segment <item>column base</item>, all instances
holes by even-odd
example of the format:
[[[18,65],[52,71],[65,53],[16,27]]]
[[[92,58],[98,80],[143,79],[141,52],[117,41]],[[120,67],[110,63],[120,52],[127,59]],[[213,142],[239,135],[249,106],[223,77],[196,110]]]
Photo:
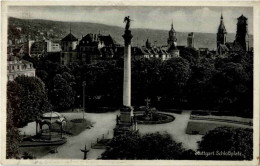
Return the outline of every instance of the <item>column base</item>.
[[[120,110],[120,117],[117,118],[117,123],[115,128],[114,129],[114,136],[120,135],[123,134],[127,134],[127,133],[136,131],[137,129],[136,125],[137,125],[133,115],[133,107],[129,106],[123,106]]]

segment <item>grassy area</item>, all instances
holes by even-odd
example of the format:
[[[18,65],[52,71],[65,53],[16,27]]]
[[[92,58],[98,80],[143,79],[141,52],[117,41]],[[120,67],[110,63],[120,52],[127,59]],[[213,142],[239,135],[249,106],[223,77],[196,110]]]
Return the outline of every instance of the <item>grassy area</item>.
[[[19,152],[21,155],[25,152],[29,153],[34,157],[36,157],[36,159],[46,155],[57,148],[57,146],[40,146],[38,147],[21,147],[19,148]]]
[[[91,127],[92,126],[90,121],[89,121],[85,119],[73,119],[67,122],[66,130],[66,133],[68,133],[74,136],[79,134],[86,129]]]
[[[237,127],[245,127],[247,126],[240,125],[229,123],[210,122],[195,120],[197,121],[189,121],[187,126],[186,133],[189,134],[197,134],[204,135],[210,130],[212,130],[218,127],[224,126]]]

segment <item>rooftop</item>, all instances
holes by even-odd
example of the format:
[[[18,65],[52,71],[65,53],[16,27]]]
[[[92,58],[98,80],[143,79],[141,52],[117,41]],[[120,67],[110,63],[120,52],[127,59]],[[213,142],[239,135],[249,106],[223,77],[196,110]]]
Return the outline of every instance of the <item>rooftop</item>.
[[[60,41],[78,41],[78,39],[71,33],[70,33],[65,37]]]

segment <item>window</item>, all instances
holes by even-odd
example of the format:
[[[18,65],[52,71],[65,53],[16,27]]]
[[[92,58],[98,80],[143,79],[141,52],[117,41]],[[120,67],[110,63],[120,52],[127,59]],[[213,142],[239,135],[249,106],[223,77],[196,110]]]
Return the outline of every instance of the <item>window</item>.
[[[64,65],[64,61],[62,59],[62,65]]]
[[[20,66],[18,64],[17,68],[18,70]]]
[[[32,64],[30,64],[30,68],[32,68]]]
[[[14,66],[12,66],[12,70],[14,70]]]

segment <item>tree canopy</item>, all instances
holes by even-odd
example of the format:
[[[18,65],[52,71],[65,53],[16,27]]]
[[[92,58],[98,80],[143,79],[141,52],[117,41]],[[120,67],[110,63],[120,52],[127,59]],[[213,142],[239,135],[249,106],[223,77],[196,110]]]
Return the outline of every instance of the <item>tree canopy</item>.
[[[127,160],[134,159],[182,159],[187,151],[182,147],[182,144],[174,141],[168,133],[161,134],[157,132],[158,133],[145,134],[147,135],[142,136],[141,137],[139,133],[132,133],[123,135],[119,135],[113,138],[105,152],[102,155],[102,159],[129,159]]]
[[[21,126],[25,125],[29,122],[34,120],[42,114],[42,113],[50,111],[52,107],[49,102],[48,99],[44,83],[38,78],[36,77],[19,76],[13,81],[9,81],[7,87],[7,97],[13,110],[13,115],[15,120],[14,123],[15,126]]]
[[[144,99],[148,97],[151,99],[151,105],[156,107],[163,108],[196,109],[206,109],[222,111],[231,111],[234,115],[246,117],[253,117],[253,57],[252,53],[238,52],[228,53],[223,56],[201,55],[194,49],[190,48],[184,48],[180,50],[180,57],[163,61],[158,58],[140,58],[132,59],[132,87],[131,91],[132,97],[132,104],[137,106],[144,105]],[[74,62],[66,66],[59,64],[56,59],[49,56],[41,59],[33,58],[27,59],[33,62],[36,67],[36,75],[41,78],[46,85],[49,93],[48,94],[51,103],[55,103],[57,110],[60,110],[82,105],[82,82],[86,81],[86,101],[87,107],[107,106],[120,107],[122,104],[123,80],[123,59],[118,57],[114,59],[104,60],[100,60],[96,63],[92,64],[88,64],[81,62]],[[72,95],[68,103],[64,105],[64,101],[60,100],[56,101],[55,95],[54,91],[58,89],[53,84],[54,77],[56,79],[59,74],[65,81],[63,86],[69,90],[67,95]]]
[[[253,130],[251,129],[236,128],[236,129],[228,127],[220,127],[210,131],[205,135],[203,136],[202,140],[199,144],[199,151],[211,152],[215,152],[216,153],[217,151],[221,152],[236,152],[242,154],[240,155],[232,155],[234,156],[226,155],[220,155],[222,156],[214,155],[210,156],[204,159],[219,159],[240,160],[252,160],[253,156]]]

